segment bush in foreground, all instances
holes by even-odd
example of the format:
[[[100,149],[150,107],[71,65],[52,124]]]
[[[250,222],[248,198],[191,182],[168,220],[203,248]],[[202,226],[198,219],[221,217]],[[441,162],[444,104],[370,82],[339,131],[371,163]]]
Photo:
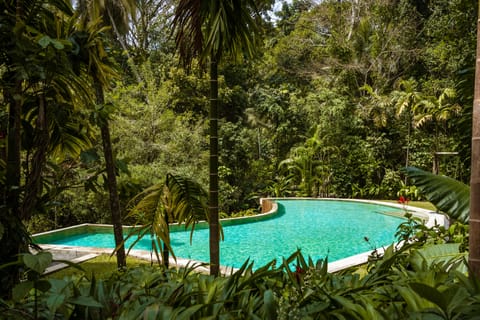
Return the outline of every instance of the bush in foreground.
[[[41,274],[51,261],[51,255],[43,252],[36,255],[23,255],[21,261],[26,267],[26,279],[15,288],[12,299],[1,302],[0,318],[45,319],[176,319],[354,319],[479,319],[480,309],[480,280],[469,276],[463,244],[465,237],[451,234],[464,229],[454,225],[448,230],[439,227],[428,229],[410,220],[399,229],[398,238],[408,239],[403,246],[389,246],[382,255],[373,254],[363,276],[355,269],[349,269],[335,274],[327,272],[327,261],[314,262],[310,259],[305,259],[299,251],[280,262],[275,261],[255,270],[253,262],[247,261],[238,271],[227,276],[215,277],[196,272],[196,265],[178,269],[166,269],[157,266],[141,265],[122,272],[116,272],[103,279],[85,276],[66,277],[62,279],[44,279]]]

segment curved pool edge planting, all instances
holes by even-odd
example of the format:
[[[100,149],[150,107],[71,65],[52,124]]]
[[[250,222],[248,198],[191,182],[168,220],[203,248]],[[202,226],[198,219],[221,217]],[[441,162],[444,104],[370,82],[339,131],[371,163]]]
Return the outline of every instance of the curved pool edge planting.
[[[83,261],[82,257],[88,256],[90,258],[103,254],[112,254],[113,250],[104,248],[88,247],[73,246],[54,244],[38,244],[42,249],[50,252],[54,255],[54,259],[68,260],[73,261]],[[33,239],[43,239],[45,241],[59,233],[62,232],[72,235],[83,233],[85,229],[94,231],[97,230],[113,229],[113,226],[109,224],[97,224],[85,223],[81,224],[62,228],[31,235]],[[265,220],[274,218],[278,212],[278,204],[273,202],[268,205],[269,210],[256,215],[231,218],[220,219],[221,225],[226,226],[236,224],[241,224]],[[171,256],[169,262],[171,266],[184,267],[196,265],[196,270],[200,272],[209,273],[209,266],[204,262],[178,257],[175,261]],[[149,261],[156,261],[155,256],[149,251],[145,250],[131,249],[127,255]],[[227,275],[237,270],[236,268],[221,266],[220,270],[222,274]],[[175,223],[170,225],[171,232],[185,230],[184,226]],[[196,224],[195,228],[199,229],[208,228],[208,222],[203,221]],[[46,273],[50,273],[58,270],[58,266],[53,268],[48,268]],[[135,226],[123,225],[124,233]]]
[[[278,212],[278,205],[274,200],[326,200],[339,201],[362,202],[403,209],[409,212],[414,216],[419,218],[429,227],[436,225],[448,225],[448,221],[444,215],[428,210],[414,207],[402,204],[388,203],[380,201],[349,199],[327,198],[260,198],[262,213],[258,215],[224,219],[220,219],[222,226],[260,221],[274,218]],[[100,254],[104,253],[111,254],[113,249],[108,249],[47,244],[41,244],[42,248],[60,256],[64,259],[66,254],[73,257],[77,257],[86,254]],[[368,258],[372,251],[369,251],[328,263],[328,272],[334,272],[368,262]],[[44,240],[54,236],[55,233],[64,232],[71,234],[81,233],[85,228],[98,229],[112,228],[112,225],[104,224],[83,224],[49,231],[32,235],[33,239],[43,238]],[[177,257],[177,262],[171,258],[171,265],[175,265],[179,267],[195,264],[201,265],[197,271],[208,272],[208,266],[203,262]],[[130,250],[128,255],[147,260],[156,260],[148,250]],[[222,274],[229,274],[235,271],[235,268],[222,268]],[[208,222],[200,222],[195,228],[208,228]],[[175,224],[171,226],[171,231],[182,229],[184,230],[183,226]],[[377,253],[383,253],[383,248],[378,248]],[[124,226],[126,231],[133,226]]]
[[[266,211],[275,200],[316,200],[339,201],[360,202],[373,204],[402,209],[412,214],[413,216],[422,220],[426,227],[431,227],[438,225],[448,227],[448,219],[445,215],[429,210],[399,203],[395,203],[373,200],[355,199],[333,198],[300,198],[283,197],[281,198],[261,198],[260,203],[264,209],[263,203],[265,203]],[[368,262],[368,257],[375,251],[373,250],[355,255],[332,262],[328,263],[328,272],[335,272],[352,267],[364,264]],[[385,248],[376,248],[376,252],[382,255],[384,252]]]

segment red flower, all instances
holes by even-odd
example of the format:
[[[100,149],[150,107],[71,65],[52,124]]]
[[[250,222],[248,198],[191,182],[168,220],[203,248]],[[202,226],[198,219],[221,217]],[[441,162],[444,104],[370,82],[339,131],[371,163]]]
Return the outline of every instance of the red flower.
[[[398,201],[399,203],[404,204],[408,204],[409,199],[403,196],[400,196],[399,200]]]
[[[301,267],[297,265],[296,268],[296,273],[300,274],[304,273],[304,271]]]
[[[295,272],[294,273],[297,283],[301,284],[302,274],[306,273],[305,272],[305,270],[301,268],[301,267],[297,265],[296,268]]]

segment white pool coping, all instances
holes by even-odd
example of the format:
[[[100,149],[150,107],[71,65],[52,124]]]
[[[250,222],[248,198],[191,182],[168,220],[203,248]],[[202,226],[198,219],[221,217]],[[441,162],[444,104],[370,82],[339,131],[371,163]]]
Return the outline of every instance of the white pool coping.
[[[412,214],[413,216],[421,219],[427,227],[432,227],[436,225],[447,226],[449,225],[448,218],[444,215],[433,211],[404,204],[373,200],[355,199],[333,198],[291,198],[286,197],[282,198],[264,198],[260,199],[260,203],[266,200],[274,201],[277,200],[317,200],[340,201],[359,202],[382,205],[383,206],[392,207],[405,210]],[[386,247],[381,247],[374,250],[358,254],[332,262],[329,262],[327,269],[329,273],[337,272],[348,268],[366,264],[370,255],[375,252],[382,256]]]
[[[223,225],[227,221],[239,221],[262,220],[277,213],[278,209],[278,205],[273,201],[277,200],[324,200],[341,201],[360,202],[383,205],[406,210],[416,217],[422,219],[427,227],[432,227],[436,225],[448,226],[448,220],[446,216],[433,211],[406,205],[372,200],[350,199],[326,198],[261,198],[260,203],[268,200],[273,202],[272,207],[269,211],[258,215],[228,219],[221,219]],[[101,254],[112,254],[112,249],[107,249],[88,247],[83,247],[59,245],[42,244],[40,245],[44,250],[52,252],[54,259],[60,259],[65,258],[74,262],[79,263],[97,256]],[[335,272],[352,267],[364,264],[368,262],[368,257],[375,251],[373,250],[328,263],[328,272]],[[177,267],[195,266],[197,271],[204,273],[209,273],[208,263],[177,257],[176,261],[170,256],[170,265]],[[152,252],[145,250],[130,250],[129,256],[157,263],[156,257]],[[221,266],[221,274],[228,275],[238,270],[236,268]],[[55,231],[72,229],[76,226],[59,229],[37,234],[35,235],[43,235],[51,233]],[[51,269],[47,269],[49,274],[62,268],[60,264],[54,270],[55,264]],[[376,248],[376,253],[383,254],[385,248]],[[95,224],[95,226],[107,226],[111,227],[111,225],[101,225]],[[73,255],[73,258],[69,259],[68,255]],[[63,263],[63,267],[68,266]]]

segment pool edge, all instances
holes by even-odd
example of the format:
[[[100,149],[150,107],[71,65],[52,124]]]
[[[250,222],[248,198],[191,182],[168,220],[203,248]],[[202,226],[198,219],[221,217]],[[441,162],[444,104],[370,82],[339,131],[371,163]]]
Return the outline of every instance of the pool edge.
[[[376,204],[388,207],[400,208],[412,213],[416,217],[422,219],[427,227],[431,227],[435,225],[448,225],[448,219],[443,215],[433,211],[401,204],[389,203],[376,200],[353,199],[331,198],[293,198],[283,197],[281,198],[261,198],[260,203],[262,207],[262,213],[254,216],[220,219],[222,225],[239,224],[274,218],[278,210],[278,205],[274,200],[325,200],[340,201],[359,202]],[[328,263],[328,272],[335,272],[352,267],[367,263],[369,257],[375,250],[373,250]],[[53,251],[74,251],[75,254],[84,253],[97,253],[112,254],[113,249],[106,249],[90,247],[81,247],[60,245],[44,244],[39,244],[40,247]],[[200,272],[209,272],[208,263],[178,257],[177,261],[171,260],[171,264],[180,267],[184,267],[190,264],[201,264],[203,269]],[[106,224],[92,224],[87,223],[78,225],[35,234],[31,237],[48,235],[49,233],[78,228],[82,226],[91,227],[112,227],[112,225]],[[139,258],[151,261],[151,252],[143,250],[131,250],[129,255]],[[221,266],[222,274],[227,275],[239,269],[231,267]],[[382,254],[384,248],[377,248],[376,252]],[[134,226],[123,226],[126,228],[130,228]]]

